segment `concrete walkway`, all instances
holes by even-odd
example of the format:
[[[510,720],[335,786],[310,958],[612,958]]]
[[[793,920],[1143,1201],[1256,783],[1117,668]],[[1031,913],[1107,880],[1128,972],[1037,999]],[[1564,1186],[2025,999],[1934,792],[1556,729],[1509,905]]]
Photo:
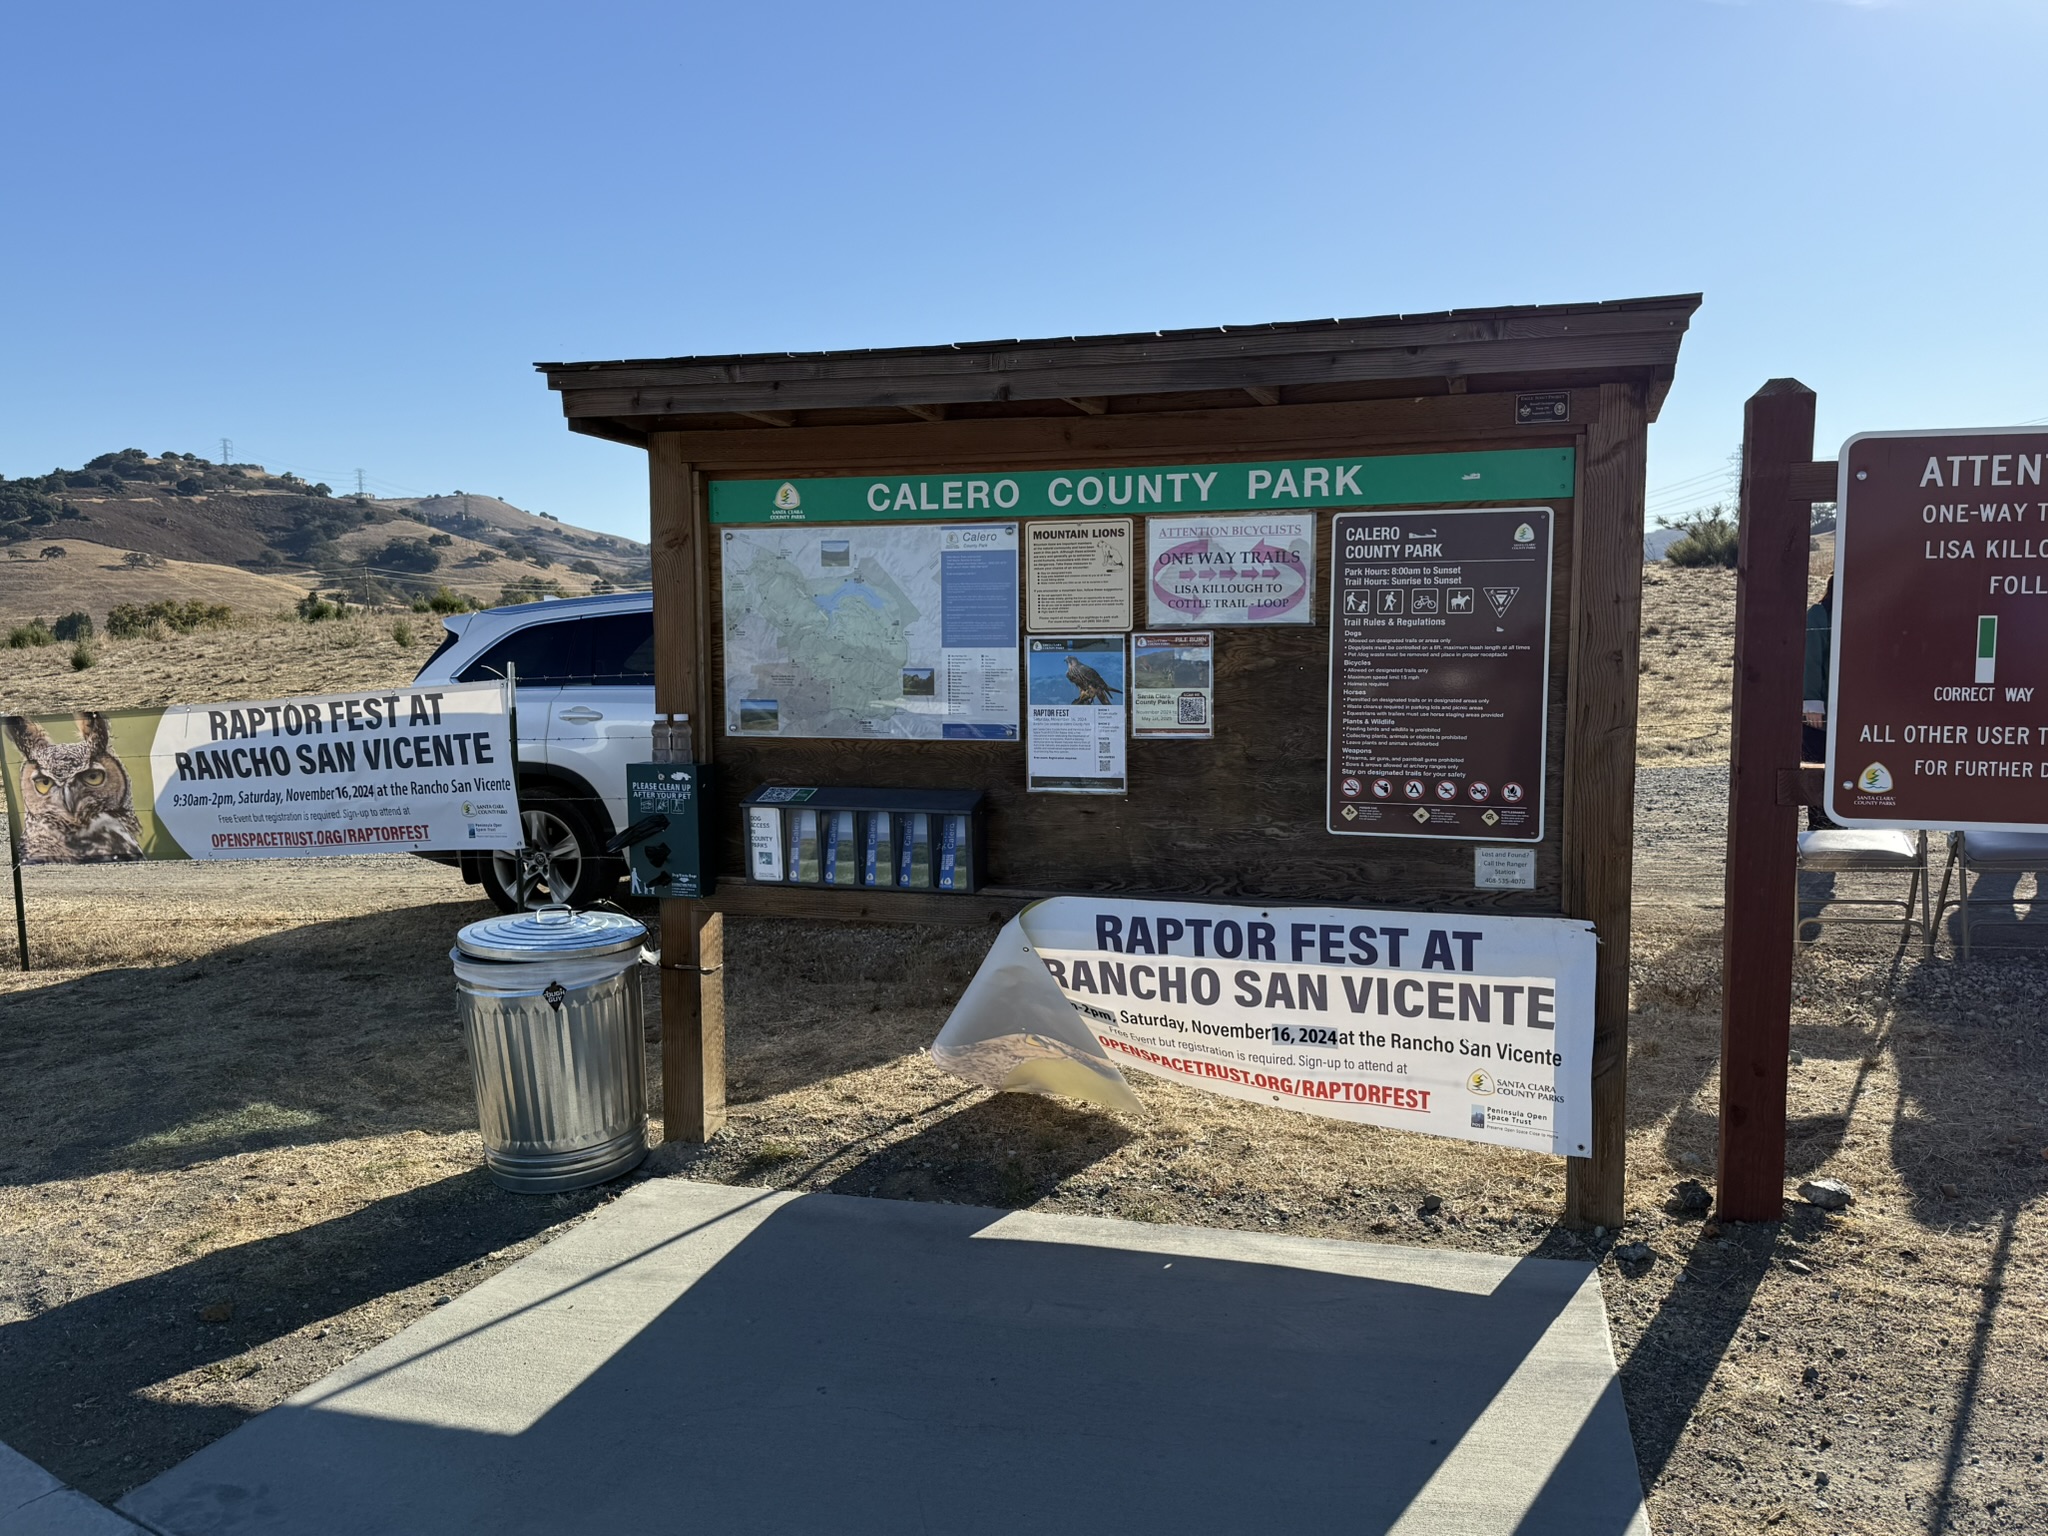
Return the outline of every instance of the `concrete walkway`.
[[[0,1444],[0,1536],[147,1536],[137,1526],[63,1483],[60,1479],[5,1444]]]
[[[128,1496],[120,1507],[169,1536],[271,1532],[313,1536],[594,1531],[761,1533],[1227,1533],[1319,1527],[1351,1533],[1648,1536],[1595,1272],[1585,1265],[824,1195],[799,1196],[664,1178],[635,1187],[605,1212]]]

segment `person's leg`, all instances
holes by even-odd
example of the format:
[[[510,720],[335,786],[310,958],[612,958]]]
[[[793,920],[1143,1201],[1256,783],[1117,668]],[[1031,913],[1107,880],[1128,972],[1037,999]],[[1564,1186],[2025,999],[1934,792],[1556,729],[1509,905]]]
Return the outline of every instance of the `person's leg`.
[[[1825,732],[1802,722],[1802,761],[1811,764],[1823,762],[1825,758]],[[1808,806],[1807,811],[1807,826],[1809,830],[1833,829],[1838,825],[1831,821],[1819,806]]]
[[[1798,937],[1803,942],[1813,942],[1820,937],[1822,910],[1834,901],[1836,876],[1833,872],[1801,869],[1798,875]]]
[[[2013,941],[2014,935],[1999,936],[1997,928],[2018,922],[2018,913],[2013,909],[2020,872],[1994,870],[1981,872],[1966,884],[1968,932],[1988,920],[1995,926],[1989,942],[1994,946]]]

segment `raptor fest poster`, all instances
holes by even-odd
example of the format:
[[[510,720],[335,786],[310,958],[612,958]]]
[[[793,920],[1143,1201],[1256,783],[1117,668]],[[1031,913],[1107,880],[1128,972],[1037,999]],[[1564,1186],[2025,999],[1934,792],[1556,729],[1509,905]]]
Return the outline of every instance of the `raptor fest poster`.
[[[1028,789],[1034,792],[1123,794],[1127,789],[1125,738],[1128,700],[1124,637],[1121,633],[1054,637],[1030,635],[1027,642],[1027,713]]]
[[[362,694],[1,719],[7,806],[24,864],[79,864],[161,859],[223,859],[423,851],[517,849],[521,841],[505,686],[491,682]]]

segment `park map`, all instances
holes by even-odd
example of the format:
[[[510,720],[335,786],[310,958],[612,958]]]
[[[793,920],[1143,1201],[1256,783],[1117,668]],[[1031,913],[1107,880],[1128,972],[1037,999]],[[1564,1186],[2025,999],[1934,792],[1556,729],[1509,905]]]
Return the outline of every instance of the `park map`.
[[[1015,524],[968,526],[768,527],[722,531],[725,727],[728,734],[795,738],[1018,739],[1017,544]]]

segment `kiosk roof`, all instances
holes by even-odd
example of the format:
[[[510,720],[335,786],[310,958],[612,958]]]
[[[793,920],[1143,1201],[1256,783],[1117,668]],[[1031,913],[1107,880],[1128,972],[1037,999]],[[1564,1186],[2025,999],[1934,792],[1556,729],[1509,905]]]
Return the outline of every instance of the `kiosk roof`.
[[[1652,419],[1673,376],[1679,347],[1701,295],[1689,294],[1595,303],[1526,306],[1033,340],[997,340],[934,346],[535,364],[561,398],[572,430],[637,444],[650,432],[864,425],[1015,417],[1080,416],[1325,402],[1426,393],[1553,388],[1630,380],[1648,385]]]

